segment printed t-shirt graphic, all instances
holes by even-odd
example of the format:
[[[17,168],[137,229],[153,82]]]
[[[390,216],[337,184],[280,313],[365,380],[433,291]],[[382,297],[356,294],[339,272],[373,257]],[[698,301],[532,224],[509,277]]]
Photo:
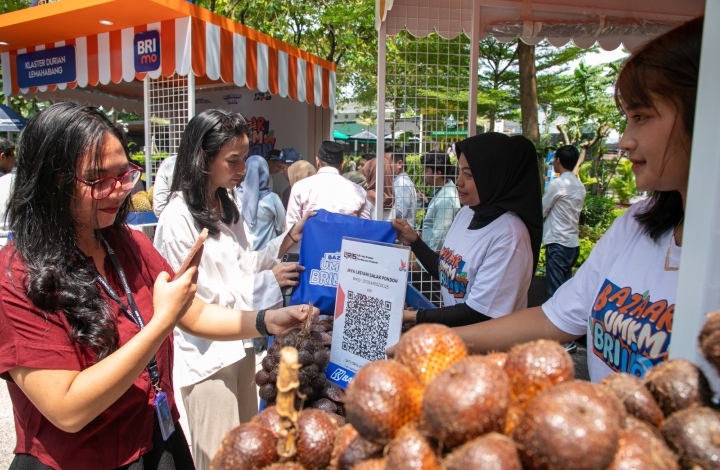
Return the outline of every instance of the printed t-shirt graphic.
[[[668,359],[668,351],[675,306],[666,300],[652,300],[649,290],[643,293],[634,293],[630,287],[621,288],[606,279],[595,300],[590,318],[589,329],[592,333],[592,353],[599,358],[611,369],[616,372],[623,372],[642,377],[649,368]]]
[[[644,229],[635,218],[636,214],[643,211],[648,202],[640,202],[629,208],[627,212],[617,219],[593,249],[589,257],[572,278],[561,286],[552,298],[542,305],[543,312],[556,327],[572,335],[588,334],[588,367],[592,381],[597,382],[611,373],[626,372],[642,378],[651,367],[668,359],[677,290],[678,271],[664,270],[666,254],[672,266],[680,265],[681,250],[672,239],[671,230],[656,241],[647,236]]]
[[[439,253],[438,268],[444,305],[449,306],[466,302],[470,308],[489,316],[495,318],[527,307],[527,293],[531,280],[533,258],[527,228],[518,216],[510,212],[504,214],[482,229],[474,230],[467,229],[475,213],[468,207],[464,207],[457,214]]]
[[[443,248],[440,253],[439,266],[439,272],[441,285],[447,290],[450,295],[457,299],[462,299],[466,297],[468,284],[467,273],[463,269],[466,263],[462,259],[462,255],[458,254],[454,254],[453,250],[447,248]]]

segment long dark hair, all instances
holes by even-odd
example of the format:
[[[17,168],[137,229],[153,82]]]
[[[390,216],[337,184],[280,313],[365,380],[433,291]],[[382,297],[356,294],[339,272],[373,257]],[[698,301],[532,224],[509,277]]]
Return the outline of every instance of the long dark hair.
[[[104,140],[110,136],[117,138],[127,153],[124,136],[98,109],[69,102],[54,104],[31,119],[20,136],[17,148],[17,171],[14,190],[8,204],[11,230],[14,234],[15,253],[25,265],[25,281],[23,286],[29,298],[37,308],[49,314],[57,314],[58,309],[66,319],[70,330],[69,335],[73,343],[87,349],[99,361],[118,347],[118,338],[115,317],[96,284],[90,267],[77,261],[75,253],[77,242],[76,225],[70,209],[76,186],[76,170],[81,159],[89,156],[95,168],[99,168]],[[98,235],[118,236],[129,211],[129,197],[121,206],[112,226],[99,231]]]
[[[682,140],[689,159],[690,151],[690,143],[693,132],[703,25],[703,17],[699,17],[680,26],[649,42],[631,56],[624,65],[618,79],[615,91],[615,98],[618,108],[622,111],[621,103],[631,106],[653,107],[653,96],[661,96],[671,101],[676,109],[678,118],[668,139],[668,147],[673,136],[678,132],[687,138]],[[679,224],[684,215],[682,197],[678,191],[654,191],[647,208],[635,216],[647,234],[655,241]]]
[[[232,195],[224,188],[219,188],[215,191],[222,205],[222,215],[210,208],[208,198],[209,165],[226,144],[242,136],[249,136],[249,128],[245,119],[239,114],[213,109],[204,111],[194,117],[188,124],[183,134],[178,153],[170,192],[182,191],[184,200],[194,220],[197,230],[208,228],[209,234],[214,236],[219,233],[218,222],[221,221],[226,224],[239,222],[240,215],[234,200],[234,190]]]

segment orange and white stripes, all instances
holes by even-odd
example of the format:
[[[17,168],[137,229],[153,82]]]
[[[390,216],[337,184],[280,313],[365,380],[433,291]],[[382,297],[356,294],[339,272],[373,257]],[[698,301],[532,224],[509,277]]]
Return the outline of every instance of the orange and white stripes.
[[[146,73],[153,79],[162,75],[169,77],[176,73],[185,77],[191,70],[194,75],[233,84],[331,109],[335,109],[335,65],[317,57],[245,27],[238,27],[245,35],[193,17],[185,17],[84,37],[7,52],[0,54],[3,71],[11,71],[3,83],[5,95],[25,94],[49,90],[91,86],[144,79],[145,73],[137,73],[134,68],[133,41],[135,34],[149,30],[160,31],[161,67],[156,71]],[[16,55],[72,44],[76,47],[77,73],[76,82],[44,86],[35,89],[19,89],[17,85]]]

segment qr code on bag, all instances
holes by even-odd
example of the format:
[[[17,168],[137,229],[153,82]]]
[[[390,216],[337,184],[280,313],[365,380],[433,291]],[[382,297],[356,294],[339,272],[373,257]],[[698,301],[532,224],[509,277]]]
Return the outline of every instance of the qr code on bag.
[[[342,342],[342,349],[370,361],[386,359],[385,351],[387,344],[389,330],[391,303],[368,295],[348,291],[345,312],[345,324]]]

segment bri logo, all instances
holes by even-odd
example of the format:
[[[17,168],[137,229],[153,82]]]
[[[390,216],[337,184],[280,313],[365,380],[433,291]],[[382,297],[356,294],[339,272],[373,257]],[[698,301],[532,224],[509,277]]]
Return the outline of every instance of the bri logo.
[[[347,372],[342,369],[338,368],[331,374],[330,379],[331,381],[348,383],[351,381],[352,377],[346,373]]]
[[[330,253],[325,253],[321,260],[320,267],[322,269],[312,269],[310,273],[310,279],[309,283],[312,285],[336,287],[338,283],[338,275],[340,260],[340,252],[332,252]]]
[[[155,30],[138,33],[134,37],[134,64],[136,72],[147,72],[157,70],[161,64],[160,33]]]

